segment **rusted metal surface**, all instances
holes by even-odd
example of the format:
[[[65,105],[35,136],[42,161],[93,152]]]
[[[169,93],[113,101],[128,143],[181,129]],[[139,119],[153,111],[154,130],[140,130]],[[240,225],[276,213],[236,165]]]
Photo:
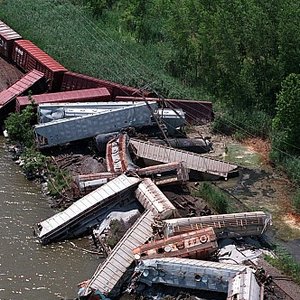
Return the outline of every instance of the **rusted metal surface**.
[[[0,20],[0,55],[1,55],[6,58],[6,59],[11,60],[11,56],[12,52],[13,44],[14,41],[22,38],[21,36],[6,24]]]
[[[138,200],[143,206],[144,208],[152,211],[155,217],[162,219],[164,219],[171,216],[176,210],[174,206],[167,198],[159,189],[149,178],[145,178],[138,186],[135,192],[135,195]]]
[[[98,268],[92,277],[86,292],[88,294],[90,290],[98,290],[107,295],[112,294],[114,289],[115,294],[118,294],[118,283],[120,283],[120,279],[134,260],[133,249],[147,241],[152,235],[152,230],[151,225],[153,222],[154,217],[152,211],[145,211],[143,214],[125,234],[104,262],[100,264]]]
[[[0,111],[2,111],[6,110],[7,112],[14,111],[15,111],[15,98],[20,95],[26,92],[44,79],[44,75],[43,73],[36,70],[32,70],[32,71],[28,73],[23,77],[7,89],[1,92],[0,93]],[[23,98],[26,98],[28,102],[28,96],[27,96]]]
[[[96,88],[94,89],[88,89],[76,91],[61,92],[53,93],[48,93],[40,95],[32,95],[33,100],[36,104],[51,103],[55,103],[80,102],[90,102],[105,101],[109,101],[111,98],[109,91],[105,88]],[[27,97],[18,97],[16,101],[16,111],[20,111],[26,107],[30,103]]]
[[[107,169],[109,172],[118,173],[122,173],[130,170],[135,168],[131,159],[128,148],[129,138],[127,134],[120,134],[118,137],[114,138],[107,143],[106,151],[106,155]]]
[[[151,115],[147,106],[142,103],[140,103],[120,109],[113,110],[82,117],[67,119],[57,120],[43,124],[36,125],[34,128],[36,139],[36,145],[40,148],[52,147],[58,145],[62,145],[70,142],[94,137],[99,134],[104,133],[109,133],[133,126],[138,128],[139,127],[148,126],[153,124],[152,122]],[[151,103],[154,108],[157,103]]]
[[[14,44],[12,55],[12,60],[21,68],[25,71],[30,71],[34,69],[43,72],[48,80],[49,91],[59,91],[64,73],[68,70],[60,64],[30,41],[28,40],[16,40]]]
[[[250,268],[242,265],[227,264],[193,259],[179,258],[157,258],[155,259],[151,259],[141,260],[139,264],[136,268],[136,272],[139,273],[138,281],[150,286],[153,284],[163,284],[169,286],[173,286],[181,288],[186,288],[211,291],[217,292],[228,293],[229,281],[233,279],[238,273],[245,272]],[[252,299],[251,297],[246,300]]]
[[[146,101],[144,100],[151,101],[155,101],[159,102],[163,106],[165,102],[169,107],[178,108],[182,109],[185,113],[185,117],[188,122],[195,124],[204,124],[213,120],[214,116],[212,102],[208,101],[187,100],[179,99],[165,99],[159,98],[141,97],[121,96],[117,96],[115,101]]]
[[[113,99],[119,95],[127,95],[125,96],[134,95],[141,95],[141,91],[139,89],[112,82],[104,80],[77,73],[69,72],[65,72],[62,82],[61,90],[64,91],[84,89],[90,88],[103,87],[107,88],[111,94]],[[150,95],[150,93],[146,91],[142,91],[146,95]]]
[[[133,252],[136,259],[147,259],[165,257],[197,258],[201,259],[206,258],[216,250],[217,250],[218,246],[216,239],[216,236],[212,227],[207,228],[198,230],[171,237],[149,242],[134,249]]]
[[[175,163],[171,163],[156,165],[138,169],[136,172],[139,176],[144,177],[151,177],[151,180],[157,185],[164,185],[178,183],[184,183],[188,181],[189,180],[189,176],[188,171],[182,162],[177,163],[176,161]]]
[[[177,162],[185,162],[187,168],[197,171],[227,178],[229,173],[237,171],[237,165],[206,157],[202,156],[202,155],[186,151],[160,145],[145,141],[134,139],[130,139],[130,144],[133,148],[135,154],[139,157],[149,159],[155,161],[164,163]]]
[[[164,235],[167,237],[180,234],[191,231],[197,230],[203,228],[209,227],[213,227],[216,233],[218,238],[228,237],[232,237],[255,236],[263,234],[266,229],[272,224],[272,219],[270,215],[261,211],[254,212],[249,212],[229,214],[213,215],[209,216],[185,218],[171,219],[163,221],[164,225]]]
[[[47,244],[56,241],[60,241],[68,238],[72,238],[80,236],[86,233],[94,226],[103,220],[105,217],[111,210],[116,208],[118,203],[133,199],[132,190],[137,186],[140,181],[140,179],[133,177],[128,177],[124,175],[121,175],[108,183],[73,203],[70,207],[39,223],[35,227],[36,233],[42,244]]]

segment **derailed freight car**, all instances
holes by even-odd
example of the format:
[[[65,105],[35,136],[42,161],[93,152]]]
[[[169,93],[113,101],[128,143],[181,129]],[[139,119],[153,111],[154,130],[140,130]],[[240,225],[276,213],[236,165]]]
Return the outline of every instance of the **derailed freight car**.
[[[48,93],[40,95],[32,95],[32,100],[33,98],[35,104],[54,103],[58,104],[59,103],[85,102],[109,101],[112,100],[109,91],[105,88],[96,88],[94,89],[89,89],[77,91],[60,92],[54,93]],[[28,97],[18,97],[16,103],[16,111],[20,112],[23,109],[30,104]]]
[[[127,107],[86,116],[82,117],[67,119],[56,120],[48,123],[36,125],[34,128],[37,146],[40,148],[53,147],[51,146],[62,145],[71,142],[91,138],[102,133],[110,133],[115,131],[119,131],[125,128],[132,127],[140,127],[153,125],[152,116],[146,104],[139,103],[141,104],[135,104]],[[156,103],[151,103],[152,110],[156,108]]]
[[[29,40],[18,40],[14,42],[12,54],[12,59],[15,64],[23,70],[27,72],[35,69],[44,73],[48,81],[49,91],[59,91],[62,81],[63,75],[67,70],[67,69],[38,47]]]
[[[164,227],[163,231],[165,237],[172,236],[208,227],[213,227],[218,238],[227,238],[249,236],[255,236],[263,234],[268,227],[272,224],[272,219],[271,215],[262,211],[257,211],[255,212],[248,212],[228,214],[215,215],[199,217],[183,218],[164,220]]]
[[[208,227],[200,230],[193,231],[176,236],[158,240],[151,241],[138,247],[133,250],[134,256],[135,254],[135,259],[147,259],[152,258],[171,257],[194,258],[200,259],[207,258],[211,254],[218,249],[218,246],[216,236],[212,227]]]
[[[22,94],[28,94],[29,90],[31,91],[42,92],[46,89],[46,81],[43,73],[36,70],[32,70],[32,71],[23,76],[23,77],[7,89],[1,92],[0,93],[0,119],[2,120],[10,113],[15,111],[16,105],[16,97]],[[24,96],[28,102],[29,104],[28,96]]]
[[[6,24],[4,22],[0,21],[0,55],[7,59],[9,62],[11,59],[11,58],[14,40],[15,41],[19,39],[22,39],[21,35],[20,35],[11,28]]]
[[[61,91],[65,91],[85,89],[101,87],[107,88],[111,94],[113,101],[116,96],[139,96],[143,95],[147,96],[151,96],[151,93],[147,91],[142,91],[137,88],[132,87],[117,83],[106,80],[104,80],[73,72],[65,72],[63,78],[61,87]]]

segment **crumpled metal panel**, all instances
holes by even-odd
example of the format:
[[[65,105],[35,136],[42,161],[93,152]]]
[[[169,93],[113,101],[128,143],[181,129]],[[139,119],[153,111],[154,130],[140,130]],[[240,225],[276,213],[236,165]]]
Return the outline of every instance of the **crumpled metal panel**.
[[[136,272],[140,273],[139,281],[149,285],[156,283],[184,288],[188,288],[227,293],[228,289],[228,281],[236,276],[237,272],[244,272],[248,267],[240,265],[228,264],[191,259],[179,258],[160,258],[154,259],[142,260],[136,268]]]
[[[185,162],[187,168],[190,169],[223,177],[227,178],[228,173],[232,172],[237,171],[238,166],[233,164],[202,156],[198,154],[187,151],[176,149],[169,147],[164,146],[145,141],[134,139],[130,139],[130,144],[134,147],[137,156],[145,158],[164,163],[177,162]]]
[[[235,299],[244,300],[263,300],[260,295],[264,296],[263,295],[263,293],[261,294],[261,288],[258,284],[255,277],[254,273],[248,268],[243,272],[238,273],[235,277],[229,280],[229,284],[228,291],[227,300],[237,300]]]
[[[150,211],[145,211],[143,214],[125,234],[122,238],[114,248],[113,250],[103,263],[101,263],[96,271],[92,277],[89,285],[86,291],[88,293],[90,289],[98,290],[105,294],[109,294],[116,286],[118,282],[131,264],[134,260],[134,256],[132,250],[141,244],[145,243],[152,235],[152,229],[151,224],[153,223],[154,219],[153,213]]]

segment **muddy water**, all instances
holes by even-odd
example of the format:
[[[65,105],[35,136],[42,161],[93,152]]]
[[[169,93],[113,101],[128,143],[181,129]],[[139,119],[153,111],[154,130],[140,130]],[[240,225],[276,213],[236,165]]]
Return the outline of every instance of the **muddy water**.
[[[27,181],[20,172],[19,167],[15,165],[4,148],[3,140],[0,136],[0,299],[5,300],[12,299],[16,300],[21,299],[41,299],[45,300],[60,299],[72,299],[76,297],[76,286],[78,282],[91,277],[99,261],[97,257],[91,254],[87,254],[72,245],[68,242],[46,246],[41,246],[33,236],[32,226],[35,222],[40,221],[52,215],[54,212],[49,206],[45,198],[40,192],[38,187],[33,183]],[[74,241],[77,246],[82,247],[88,247],[88,240],[81,240],[79,241]]]

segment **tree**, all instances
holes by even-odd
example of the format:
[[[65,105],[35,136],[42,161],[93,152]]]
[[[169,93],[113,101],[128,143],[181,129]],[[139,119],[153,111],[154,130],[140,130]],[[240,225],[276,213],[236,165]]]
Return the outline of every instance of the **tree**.
[[[300,155],[300,86],[300,74],[296,74],[292,73],[283,81],[281,90],[277,97],[276,108],[276,115],[273,120],[272,127],[273,136],[272,143],[274,150],[284,151],[291,154]]]

